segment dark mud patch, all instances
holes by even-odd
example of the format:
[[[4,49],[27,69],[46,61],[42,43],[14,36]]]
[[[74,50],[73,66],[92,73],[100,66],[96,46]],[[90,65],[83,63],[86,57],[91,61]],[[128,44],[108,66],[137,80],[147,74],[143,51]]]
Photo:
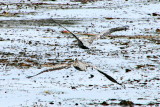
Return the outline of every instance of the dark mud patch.
[[[17,27],[21,26],[25,27],[23,26],[38,26],[36,27],[43,26],[55,26],[55,23],[51,20],[53,19],[47,18],[49,19],[43,19],[35,20],[37,19],[29,20],[6,20],[0,21],[0,26],[3,27],[16,27],[17,25]],[[73,19],[66,19],[62,18],[64,19],[54,19],[56,22],[67,25],[72,25],[77,24],[77,21],[79,20]]]

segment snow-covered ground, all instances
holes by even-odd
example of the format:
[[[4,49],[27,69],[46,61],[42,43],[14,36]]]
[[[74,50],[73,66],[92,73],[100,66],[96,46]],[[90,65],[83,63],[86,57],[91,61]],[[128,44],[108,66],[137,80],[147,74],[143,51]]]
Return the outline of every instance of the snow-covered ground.
[[[0,106],[5,107],[11,107],[32,106],[41,107],[45,106],[66,107],[72,107],[77,106],[81,107],[96,106],[104,106],[105,102],[111,106],[118,106],[122,100],[130,101],[139,106],[148,106],[146,105],[160,106],[160,65],[159,67],[160,61],[160,40],[155,37],[159,37],[159,32],[155,29],[159,29],[160,21],[160,2],[156,1],[140,0],[113,0],[105,1],[105,0],[83,4],[79,2],[71,2],[68,0],[58,0],[54,1],[44,0],[46,1],[38,0],[1,0],[0,3],[0,52]],[[116,32],[111,35],[115,35],[138,36],[147,36],[151,35],[154,38],[121,38],[117,37],[98,40],[93,43],[90,51],[81,49],[77,46],[74,38],[70,35],[61,33],[63,29],[51,22],[49,18],[52,18],[61,23],[71,31],[93,34],[97,34],[102,31],[110,28],[127,25],[129,26],[129,30],[125,31]],[[72,67],[45,73],[29,79],[25,77],[36,74],[44,70],[51,68],[52,65],[59,63],[67,63],[76,58],[88,62],[102,69],[106,73],[112,76],[118,81],[126,86],[125,89],[122,87],[107,80],[103,75],[99,74],[96,70],[88,68],[87,72],[82,72],[78,71]],[[153,15],[154,12],[158,15]]]

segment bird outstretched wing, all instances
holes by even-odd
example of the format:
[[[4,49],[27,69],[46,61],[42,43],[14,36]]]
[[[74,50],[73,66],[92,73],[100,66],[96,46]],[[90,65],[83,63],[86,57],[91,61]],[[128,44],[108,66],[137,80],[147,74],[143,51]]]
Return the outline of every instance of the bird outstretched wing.
[[[51,69],[44,70],[36,74],[31,76],[27,76],[27,78],[31,78],[39,75],[46,72],[49,72],[62,69],[67,68],[68,68],[72,65],[70,63],[66,64],[66,63],[62,64],[59,64],[53,65]]]
[[[85,46],[82,40],[81,40],[72,32],[63,26],[59,23],[52,19],[52,21],[61,27],[68,31],[78,42],[78,46],[83,49],[89,49],[89,47]]]
[[[94,41],[99,39],[102,38],[107,37],[105,36],[109,35],[114,32],[119,31],[128,30],[129,28],[129,26],[125,25],[127,26],[118,27],[109,29],[104,31],[97,35],[93,36],[89,38],[88,38],[87,42],[90,44],[92,44]]]

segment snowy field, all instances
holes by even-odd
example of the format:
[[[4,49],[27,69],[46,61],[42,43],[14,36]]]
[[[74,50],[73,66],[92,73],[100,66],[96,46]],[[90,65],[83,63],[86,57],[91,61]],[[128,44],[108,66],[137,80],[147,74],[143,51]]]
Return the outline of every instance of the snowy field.
[[[160,2],[155,0],[103,0],[92,2],[83,3],[79,2],[75,2],[68,0],[0,0],[0,81],[0,106],[3,107],[76,107],[101,107],[106,106],[110,107],[114,106],[142,106],[144,107],[149,106],[156,107],[160,106],[160,23]],[[52,18],[70,30],[76,33],[86,34],[97,34],[104,30],[127,25],[129,26],[129,30],[116,32],[113,33],[104,39],[101,39],[93,42],[91,49],[85,50],[78,47],[75,39],[70,34],[60,33],[65,30],[58,26],[49,19]],[[94,65],[98,67],[121,83],[126,87],[125,89],[121,86],[111,82],[95,70],[90,68],[88,68],[86,72],[76,70],[72,65],[70,68],[62,69],[44,73],[29,79],[27,77],[51,68],[56,64],[65,63],[69,63],[76,58]],[[78,37],[89,37],[84,35],[78,35]]]

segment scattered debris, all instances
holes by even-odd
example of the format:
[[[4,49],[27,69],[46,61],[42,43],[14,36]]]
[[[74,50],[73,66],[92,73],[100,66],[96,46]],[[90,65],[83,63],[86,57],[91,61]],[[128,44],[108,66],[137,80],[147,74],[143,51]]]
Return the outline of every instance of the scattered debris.
[[[78,3],[61,0],[57,1],[47,0],[36,2],[38,0],[22,0],[19,2],[12,0],[2,0],[0,8],[1,11],[0,16],[0,25],[1,27],[0,42],[1,47],[0,52],[0,72],[1,76],[0,81],[1,103],[7,106],[51,106],[51,104],[54,106],[93,106],[91,105],[87,105],[89,101],[94,106],[119,106],[120,100],[129,99],[135,103],[131,106],[159,106],[160,101],[157,95],[159,95],[159,59],[160,61],[159,52],[160,37],[159,34],[159,23],[160,19],[158,10],[160,6],[158,1],[151,2],[145,1],[132,1],[132,5],[130,2],[121,0],[117,2],[112,0],[95,2],[92,0],[84,0],[87,4]],[[84,50],[76,48],[74,44],[69,41],[74,38],[65,38],[64,35],[59,33],[59,29],[51,19],[38,19],[42,16],[45,17],[53,17],[56,21],[62,25],[68,25],[76,32],[72,32],[82,41],[86,41],[86,44],[90,38],[96,36],[93,32],[97,32],[103,29],[108,29],[127,24],[131,29],[126,32],[126,31],[110,34],[103,38],[106,38],[93,43],[97,48],[103,50],[103,52],[99,50]],[[27,79],[23,77],[32,73],[35,74],[40,71],[39,78]],[[123,84],[128,87],[127,91],[112,83],[107,85],[108,80],[106,78],[117,84]],[[80,65],[85,65],[83,66],[73,65],[73,59],[75,58],[82,59]],[[92,67],[94,63],[106,71]],[[87,35],[84,39],[79,38],[78,34]],[[65,95],[59,96],[58,91],[63,90]],[[82,71],[90,71],[88,72],[73,72],[75,68]],[[52,72],[53,75],[40,75],[46,72]],[[114,72],[113,77],[108,76],[108,72]],[[146,9],[146,7],[153,7],[157,9],[157,12],[153,9]],[[86,66],[86,60],[93,63]],[[65,28],[63,33],[70,33]],[[133,4],[136,4],[136,10],[133,5]],[[86,47],[90,48],[91,43]],[[62,73],[58,71],[64,69]],[[44,92],[44,90],[53,90],[49,91]],[[137,12],[139,8],[142,10]],[[149,17],[147,13],[151,13]],[[95,72],[91,72],[93,68]],[[99,73],[103,75],[95,75]],[[10,96],[14,96],[15,100]],[[10,103],[6,103],[9,99]],[[73,27],[69,25],[75,25]]]

